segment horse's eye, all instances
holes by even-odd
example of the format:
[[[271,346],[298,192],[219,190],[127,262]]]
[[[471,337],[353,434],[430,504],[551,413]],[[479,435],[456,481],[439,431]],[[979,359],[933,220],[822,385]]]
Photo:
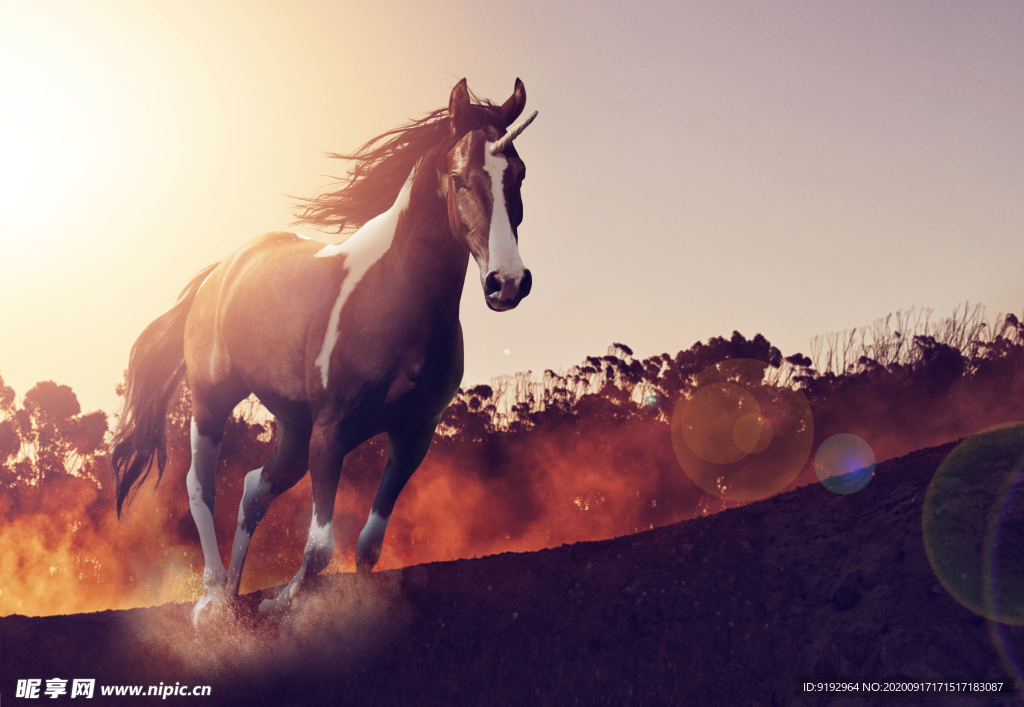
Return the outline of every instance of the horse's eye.
[[[460,190],[466,188],[466,185],[462,177],[455,173],[451,173],[451,177],[453,185],[455,189]]]

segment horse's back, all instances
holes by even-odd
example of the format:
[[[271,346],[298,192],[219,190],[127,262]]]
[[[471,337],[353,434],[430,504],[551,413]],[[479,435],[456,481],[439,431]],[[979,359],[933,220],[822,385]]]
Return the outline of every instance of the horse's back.
[[[255,393],[271,412],[301,425],[311,424],[306,382],[308,341],[322,329],[337,284],[327,261],[313,256],[325,245],[290,233],[270,232],[249,240],[218,266],[201,286],[187,321],[185,339],[186,363],[193,394],[222,397],[224,405],[235,406],[231,398]]]

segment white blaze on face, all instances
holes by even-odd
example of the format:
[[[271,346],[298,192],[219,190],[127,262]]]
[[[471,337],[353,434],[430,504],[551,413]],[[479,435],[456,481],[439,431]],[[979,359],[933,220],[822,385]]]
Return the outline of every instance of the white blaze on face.
[[[331,354],[339,338],[339,317],[345,301],[373,264],[379,261],[391,246],[397,229],[400,214],[408,208],[411,195],[411,188],[416,171],[414,167],[393,204],[387,211],[371,219],[346,240],[339,244],[326,245],[314,255],[320,259],[345,254],[345,275],[338,295],[331,312],[321,350],[314,363],[320,369],[322,385],[326,389],[328,382],[329,367]]]
[[[503,177],[508,164],[506,157],[502,154],[490,155],[490,149],[493,143],[486,143],[484,147],[484,169],[491,179],[493,201],[488,243],[489,260],[487,270],[483,276],[490,272],[496,272],[510,276],[518,280],[523,276],[525,268],[519,254],[517,242],[513,233],[507,210],[503,186]]]

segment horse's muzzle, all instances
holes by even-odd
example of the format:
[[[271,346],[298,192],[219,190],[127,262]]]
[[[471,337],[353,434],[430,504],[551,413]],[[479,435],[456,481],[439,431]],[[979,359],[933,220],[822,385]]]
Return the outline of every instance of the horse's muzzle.
[[[489,272],[484,281],[484,288],[485,300],[489,308],[495,311],[506,311],[515,308],[523,298],[529,294],[532,288],[532,275],[528,269],[524,269],[521,275],[517,276],[512,274],[495,271]]]

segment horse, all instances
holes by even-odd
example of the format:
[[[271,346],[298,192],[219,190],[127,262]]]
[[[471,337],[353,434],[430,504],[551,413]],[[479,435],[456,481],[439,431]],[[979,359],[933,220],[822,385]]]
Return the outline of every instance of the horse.
[[[110,456],[119,519],[155,465],[158,485],[167,462],[166,418],[169,403],[186,375],[191,396],[191,465],[186,478],[188,499],[204,556],[203,593],[191,617],[196,626],[235,600],[252,534],[274,500],[310,473],[313,513],[300,569],[278,594],[261,602],[261,614],[287,608],[301,588],[326,567],[335,550],[332,526],[335,500],[345,455],[373,436],[386,432],[389,451],[376,494],[356,546],[356,571],[368,575],[376,564],[397,497],[427,453],[441,415],[459,390],[464,362],[460,301],[470,256],[477,262],[486,307],[499,312],[514,309],[531,291],[532,277],[518,253],[518,229],[523,219],[521,188],[526,168],[512,142],[538,113],[512,127],[525,108],[526,88],[517,77],[512,95],[501,105],[475,97],[463,79],[452,88],[448,106],[370,140],[353,154],[330,154],[354,162],[343,188],[305,200],[296,212],[300,222],[354,233],[338,244],[324,244],[290,232],[270,232],[248,241],[226,259],[204,269],[184,288],[174,306],[144,329],[130,351],[124,407]],[[276,443],[264,465],[246,474],[229,565],[225,570],[214,529],[215,473],[226,421],[237,404],[253,393],[276,419]]]

